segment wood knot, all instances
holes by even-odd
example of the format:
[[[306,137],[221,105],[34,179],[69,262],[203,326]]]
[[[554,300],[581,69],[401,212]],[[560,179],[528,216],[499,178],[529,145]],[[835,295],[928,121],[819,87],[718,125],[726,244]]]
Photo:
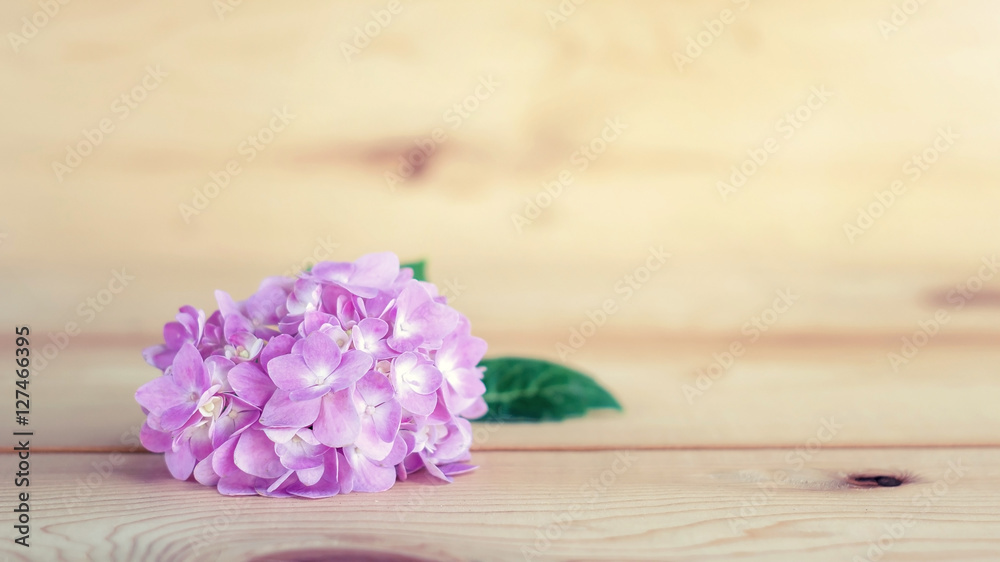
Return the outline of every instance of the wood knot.
[[[913,481],[913,478],[905,474],[849,474],[846,478],[846,483],[850,486],[867,488],[876,487],[897,487]]]

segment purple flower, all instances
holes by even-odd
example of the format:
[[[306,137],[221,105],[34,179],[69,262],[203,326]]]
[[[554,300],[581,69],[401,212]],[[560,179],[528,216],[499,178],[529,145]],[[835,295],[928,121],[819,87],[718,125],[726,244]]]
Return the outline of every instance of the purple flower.
[[[402,408],[394,398],[394,390],[392,384],[382,375],[374,371],[370,371],[358,381],[354,395],[355,406],[360,415],[360,430],[355,445],[364,452],[366,456],[377,459],[383,459],[391,450],[400,426]]]
[[[200,343],[205,331],[206,320],[204,312],[185,305],[176,317],[176,321],[168,323],[164,326],[163,335],[165,343],[147,348],[143,352],[144,359],[151,365],[161,370],[165,370],[173,361],[174,357],[184,343],[191,343],[196,346]]]
[[[209,316],[189,306],[164,328],[164,343],[144,350],[145,359],[164,373],[135,392],[146,418],[139,438],[149,451],[165,453],[168,469],[176,479],[193,479],[228,495],[321,498],[345,493],[383,491],[419,469],[443,480],[474,468],[468,464],[472,430],[464,416],[474,417],[484,412],[482,372],[477,365],[487,348],[484,341],[471,335],[467,319],[448,306],[433,285],[415,280],[410,270],[400,270],[397,257],[390,253],[365,255],[352,263],[321,262],[296,278],[267,278],[246,301],[235,302],[227,292],[216,291],[219,309]]]
[[[431,475],[449,482],[451,475],[469,471],[475,468],[465,464],[472,439],[472,431],[469,422],[462,418],[457,418],[443,424],[426,424],[413,428],[413,442],[410,455],[404,460],[404,466],[409,473],[425,467]]]
[[[400,352],[413,350],[422,344],[426,347],[439,347],[443,338],[457,327],[458,313],[446,305],[436,302],[419,281],[411,280],[405,284],[397,300],[397,308],[393,333],[388,340],[389,346]]]
[[[254,360],[262,350],[267,340],[259,338],[253,333],[248,330],[248,321],[239,316],[231,316],[226,321],[226,339],[228,343],[224,348],[225,357],[237,363],[245,362]],[[235,326],[231,332],[229,326]]]
[[[218,392],[223,392],[232,393],[233,391],[228,379],[229,373],[234,366],[233,362],[224,357],[213,355],[205,359],[205,365],[208,371],[211,385],[220,387]]]
[[[485,391],[485,386],[482,381],[483,375],[482,369],[476,366],[484,357],[487,346],[485,341],[470,335],[458,334],[448,338],[435,355],[435,363],[443,377],[444,381],[442,394],[449,410],[456,413],[461,413],[476,405],[477,399],[480,400]],[[474,418],[479,416],[469,416]]]
[[[248,402],[236,396],[230,396],[228,400],[228,405],[217,416],[213,421],[210,428],[210,436],[214,447],[218,447],[234,436],[239,434],[258,421],[260,414],[260,409]]]
[[[364,255],[353,263],[320,262],[313,267],[311,271],[312,276],[331,285],[341,287],[352,293],[361,297],[373,297],[378,293],[379,289],[393,282],[399,273],[399,261],[395,254],[388,252]]]
[[[387,359],[397,354],[388,346],[385,338],[389,331],[389,325],[383,320],[376,318],[364,318],[351,329],[351,342],[356,349],[366,352],[376,360]]]
[[[294,349],[291,354],[274,358],[268,363],[269,374],[278,388],[289,392],[289,398],[294,401],[305,401],[319,398],[330,392],[345,389],[360,378],[372,365],[372,357],[363,351],[353,350],[343,353],[333,339],[321,332],[315,332],[302,340],[301,353],[296,353]]]
[[[400,404],[410,412],[422,416],[427,416],[433,412],[437,403],[437,391],[443,380],[442,373],[429,360],[423,359],[417,354],[412,352],[405,352],[395,359],[390,368],[390,374]]]
[[[290,278],[280,277],[270,277],[263,281],[257,291],[245,301],[239,303],[235,302],[229,294],[223,291],[216,291],[215,295],[222,317],[239,316],[246,319],[250,325],[250,331],[259,337],[266,338],[276,333],[272,327],[278,323],[285,308],[288,296],[291,291],[294,280]]]
[[[181,346],[166,374],[142,386],[135,394],[137,402],[158,418],[161,428],[167,431],[182,429],[191,420],[199,409],[208,407],[220,386],[213,386],[209,373],[201,356],[192,344],[188,342]]]
[[[344,448],[344,454],[351,469],[350,484],[352,490],[362,492],[378,492],[388,490],[394,484],[397,475],[396,466],[402,462],[406,453],[406,445],[403,437],[397,436],[389,453],[384,458],[373,458],[369,456],[359,446],[349,446]]]

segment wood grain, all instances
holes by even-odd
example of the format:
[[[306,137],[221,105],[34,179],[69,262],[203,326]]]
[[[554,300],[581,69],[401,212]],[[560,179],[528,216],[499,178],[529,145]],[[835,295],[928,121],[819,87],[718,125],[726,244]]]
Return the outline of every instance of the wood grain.
[[[945,450],[822,450],[801,468],[788,463],[782,450],[730,451],[480,452],[474,456],[482,468],[450,485],[437,486],[420,477],[379,495],[355,494],[318,501],[223,497],[211,489],[171,480],[159,455],[41,454],[33,464],[33,544],[30,559],[4,541],[0,547],[10,560],[250,560],[325,560],[354,551],[382,553],[373,560],[508,560],[533,559],[619,560],[843,560],[867,559],[870,547],[903,520],[909,523],[896,538],[882,539],[885,559],[987,561],[1000,557],[1000,449],[957,449]],[[897,474],[908,471],[913,482],[894,488],[856,488],[844,484],[845,475],[858,471]],[[106,478],[98,475],[98,469],[117,463]],[[4,455],[5,471],[13,460]],[[547,532],[553,541],[538,539]]]
[[[876,340],[865,345],[767,339],[766,334],[753,344],[747,338],[726,341],[643,340],[596,337],[565,359],[569,364],[591,374],[614,393],[624,407],[624,412],[599,411],[581,419],[547,425],[483,423],[478,426],[474,447],[484,450],[529,449],[594,449],[619,448],[804,446],[828,422],[840,427],[826,445],[834,447],[885,446],[1000,445],[1000,380],[995,374],[1000,363],[1000,346],[983,344],[961,344],[933,341],[895,372],[886,355],[899,352],[901,342],[892,339]],[[136,434],[144,417],[132,398],[137,388],[158,374],[140,358],[141,341],[102,341],[90,339],[71,343],[31,385],[36,407],[32,422],[38,430],[37,446],[53,450],[136,450]],[[525,355],[561,360],[553,348],[559,335],[534,334],[530,339],[499,335],[489,338],[491,355]],[[729,370],[718,365],[734,340],[746,344],[744,356],[735,358]],[[14,430],[12,415],[0,427]]]
[[[124,268],[137,280],[85,328],[92,333],[154,332],[185,302],[208,307],[216,287],[245,296],[263,276],[285,271],[321,250],[320,238],[338,246],[330,253],[342,259],[389,248],[408,258],[429,256],[434,280],[464,286],[459,304],[478,324],[490,330],[568,330],[615,292],[615,284],[644,263],[649,246],[662,247],[674,257],[617,315],[607,330],[726,334],[766,307],[776,290],[790,288],[803,296],[776,331],[907,333],[996,252],[999,169],[993,164],[1000,122],[996,102],[1000,41],[988,25],[998,8],[984,0],[923,5],[896,34],[884,38],[878,24],[892,15],[893,3],[853,0],[820,6],[754,2],[682,73],[672,58],[730,3],[590,2],[553,30],[545,16],[554,4],[438,1],[409,4],[358,57],[346,60],[341,48],[384,2],[303,2],[286,5],[241,6],[220,21],[208,3],[159,0],[126,10],[106,1],[67,6],[25,46],[0,58],[6,124],[0,138],[5,208],[1,217],[0,319],[35,322],[40,330],[54,331],[79,318],[76,307],[106,285],[112,270]],[[997,332],[998,277],[994,276],[948,327],[954,334]],[[420,173],[392,192],[383,177],[405,153],[439,126],[449,135]],[[726,203],[715,188],[767,138],[777,135],[782,149]],[[106,117],[117,127],[74,171],[58,181],[50,165]],[[853,244],[842,229],[897,178],[907,182],[907,191]],[[243,170],[200,215],[186,223],[178,210],[233,158]],[[521,234],[510,219],[566,168],[575,181]],[[297,116],[252,162],[244,162],[238,146],[284,106]],[[817,85],[836,94],[788,140],[775,131],[778,121],[804,103]],[[929,147],[941,126],[961,136],[916,182],[903,169],[908,159]],[[617,116],[629,128],[583,171],[569,159]],[[111,104],[140,82],[150,64],[169,74],[124,120]],[[473,93],[484,75],[500,84],[456,130],[444,113]],[[34,5],[0,9],[0,29],[18,30]]]
[[[0,550],[9,560],[320,560],[335,555],[350,559],[512,560],[539,546],[538,560],[1000,560],[1000,327],[996,148],[1000,143],[998,6],[985,0],[924,3],[891,33],[882,33],[898,2],[586,2],[555,27],[545,14],[558,3],[409,1],[356,57],[342,50],[387,2],[242,3],[220,18],[210,2],[152,0],[133,6],[99,0],[65,5],[38,32],[0,56],[0,169],[0,326],[31,325],[35,353],[52,356],[32,379],[33,547],[30,558],[4,540]],[[134,433],[142,419],[132,393],[155,373],[138,356],[182,303],[212,309],[215,288],[245,298],[266,275],[291,272],[315,259],[347,259],[388,248],[406,259],[431,258],[430,275],[490,343],[490,352],[558,359],[593,374],[619,398],[626,410],[545,426],[478,424],[474,449],[482,469],[447,488],[411,481],[380,497],[355,495],[310,503],[220,497],[212,490],[170,480],[159,457],[139,453]],[[394,190],[384,176],[439,128],[448,138]],[[772,138],[778,147],[736,193],[723,198],[717,186]],[[727,7],[736,17],[687,65],[678,69],[675,59]],[[285,107],[295,117],[251,161],[240,147]],[[52,169],[105,118],[114,126],[69,174]],[[232,160],[241,168],[196,216],[181,211]],[[843,483],[851,471],[910,476],[899,488],[856,489]],[[38,3],[5,3],[0,9],[0,31],[19,34]],[[625,127],[584,170],[574,153],[603,133],[610,119]],[[610,471],[621,449],[636,461],[590,502],[586,485]],[[609,299],[618,309],[567,355],[559,353]],[[166,75],[125,113],[115,101],[131,93],[150,71]],[[572,181],[536,216],[529,206],[564,172]],[[893,366],[889,357],[922,330],[933,332],[912,358]],[[955,136],[925,169],[913,167],[944,130]],[[832,95],[808,111],[791,136],[782,131],[818,90]],[[862,208],[879,215],[859,235],[846,235]],[[652,248],[670,254],[661,267],[645,275]],[[943,480],[951,462],[970,467],[957,482]],[[914,519],[899,538],[884,538],[905,515]],[[781,293],[796,295],[786,312],[774,310]],[[724,354],[736,343],[746,350],[730,364]],[[129,279],[121,292],[107,291],[115,276]],[[560,535],[546,547],[537,537],[548,529]],[[454,105],[478,106],[456,122]],[[757,339],[748,325],[771,317]],[[0,336],[0,354],[6,357],[13,339]],[[906,189],[882,203],[896,180]],[[482,83],[494,91],[468,102]],[[772,487],[778,470],[793,476]]]

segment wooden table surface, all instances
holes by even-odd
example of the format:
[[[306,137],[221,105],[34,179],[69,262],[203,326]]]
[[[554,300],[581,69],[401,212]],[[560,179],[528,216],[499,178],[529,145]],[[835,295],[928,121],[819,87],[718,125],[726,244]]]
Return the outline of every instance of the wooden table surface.
[[[13,326],[30,325],[37,360],[31,382],[31,549],[14,544],[14,440],[0,457],[6,533],[0,551],[5,560],[688,560],[997,561],[1000,553],[1000,211],[999,7],[988,0],[803,3],[794,1],[462,2],[457,0],[269,3],[152,0],[128,6],[108,1],[4,3],[0,19],[9,47],[1,58],[0,334],[0,356],[13,357]],[[430,275],[490,344],[490,355],[518,354],[561,361],[594,375],[625,407],[553,425],[476,423],[473,472],[444,487],[419,476],[379,495],[355,494],[318,501],[223,497],[210,488],[171,479],[161,458],[139,448],[135,389],[156,374],[139,356],[182,303],[211,309],[217,287],[243,298],[268,274],[287,273],[317,259],[346,260],[390,248],[406,259],[431,258]],[[586,337],[575,336],[609,299],[617,308]],[[430,138],[435,151],[410,171],[399,163]],[[16,432],[12,399],[0,428]]]

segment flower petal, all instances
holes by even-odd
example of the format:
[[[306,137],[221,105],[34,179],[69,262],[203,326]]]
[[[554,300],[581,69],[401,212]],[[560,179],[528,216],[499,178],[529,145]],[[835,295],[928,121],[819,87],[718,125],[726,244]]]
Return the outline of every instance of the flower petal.
[[[190,393],[176,385],[172,376],[164,375],[152,380],[141,386],[135,394],[136,401],[144,408],[158,416],[179,404],[193,402],[190,398]]]
[[[356,392],[365,404],[373,406],[379,405],[391,399],[394,393],[393,387],[386,377],[374,371],[370,371],[357,381]]]
[[[392,441],[387,442],[379,438],[375,423],[372,416],[364,414],[361,418],[361,429],[355,442],[355,445],[365,457],[376,459],[381,459],[389,454],[393,445]]]
[[[319,400],[321,404],[319,414],[313,425],[313,434],[320,443],[330,447],[341,447],[352,444],[357,438],[361,428],[359,415],[353,404],[351,389],[345,389],[340,391],[329,393]]]
[[[259,479],[257,477],[237,471],[231,475],[223,476],[218,483],[217,489],[221,494],[230,496],[257,495],[256,488],[256,483]]]
[[[289,493],[297,496],[309,498],[321,498],[333,496],[341,492],[341,475],[343,471],[349,475],[349,467],[341,454],[332,449],[324,457],[324,463],[321,477],[317,482],[307,485],[303,482],[308,481],[299,474],[299,483],[288,488]],[[339,469],[342,463],[344,470]],[[351,491],[348,489],[345,493]]]
[[[216,448],[236,434],[240,433],[260,419],[260,409],[246,401],[234,396],[229,399],[230,403],[227,409],[215,421],[212,431],[212,444]]]
[[[226,340],[235,344],[234,338],[239,334],[245,333],[251,335],[254,330],[253,324],[241,314],[224,315],[223,326],[223,333]]]
[[[422,453],[420,455],[424,460],[424,465],[430,475],[450,483],[453,481],[451,477],[443,473],[438,466],[437,466],[432,462],[424,457]]]
[[[395,439],[390,453],[384,458],[376,462],[381,466],[395,466],[401,464],[408,452],[408,445],[406,440],[401,435],[397,435]]]
[[[388,332],[389,328],[388,324],[383,320],[376,318],[365,318],[358,323],[357,328],[364,337],[365,341],[373,341],[383,339]]]
[[[346,455],[340,450],[337,454],[338,463],[337,466],[337,477],[341,494],[350,494],[354,489],[354,471],[350,464],[346,459]]]
[[[401,416],[401,408],[398,402],[391,399],[375,408],[373,417],[375,428],[380,439],[389,443],[393,442],[400,426]]]
[[[214,294],[221,314],[225,317],[225,316],[242,314],[241,308],[237,305],[230,295],[226,291],[216,290]]]
[[[163,371],[170,366],[176,354],[176,350],[170,349],[165,345],[161,344],[145,348],[142,352],[142,356],[147,363]]]
[[[235,447],[238,441],[238,437],[233,437],[215,449],[212,455],[212,465],[213,471],[221,477],[225,477],[239,473],[241,473],[240,469],[235,465],[234,458]]]
[[[199,395],[210,386],[210,378],[201,355],[197,349],[191,343],[187,342],[182,345],[174,359],[172,366],[172,375],[177,386],[189,392],[197,392]]]
[[[164,342],[169,349],[177,350],[186,342],[192,340],[191,333],[179,322],[170,322],[164,325],[163,334]]]
[[[147,422],[144,422],[140,431],[140,440],[143,446],[151,452],[158,453],[166,452],[171,449],[172,440],[169,433],[155,430],[150,427]]]
[[[448,337],[435,356],[435,362],[440,369],[445,372],[462,367],[475,367],[483,358],[487,350],[487,343],[481,338],[470,336]]]
[[[429,394],[434,392],[441,386],[443,379],[442,373],[435,367],[429,364],[420,364],[402,376],[403,381],[419,394]]]
[[[485,386],[476,369],[461,369],[450,373],[447,379],[449,387],[458,395],[464,398],[474,398],[482,395],[485,391]]]
[[[332,339],[321,332],[314,332],[304,339],[302,358],[309,369],[315,376],[328,375],[341,363],[341,350]]]
[[[477,469],[479,466],[461,463],[451,463],[438,466],[442,473],[448,476],[453,476],[470,472]]]
[[[296,474],[299,480],[299,482],[305,486],[312,486],[319,482],[324,473],[324,466],[321,464],[312,468],[296,470]]]
[[[196,460],[189,447],[185,444],[176,450],[170,450],[165,453],[165,460],[169,471],[175,479],[184,481],[190,477],[193,471]]]
[[[175,431],[191,423],[197,411],[197,402],[191,401],[177,405],[169,409],[160,416],[160,424],[162,428],[167,431]]]
[[[274,449],[274,444],[262,430],[251,430],[241,434],[234,450],[234,461],[237,467],[249,474],[263,478],[276,478],[284,474],[286,470],[282,465]]]
[[[272,427],[285,427],[300,428],[308,426],[316,421],[320,411],[320,399],[301,401],[291,401],[287,391],[277,390],[264,406],[260,420],[261,424]]]
[[[220,392],[232,392],[232,388],[228,381],[228,373],[234,367],[234,363],[222,356],[213,355],[205,359],[205,364],[208,371],[211,385],[220,385]]]
[[[247,301],[245,306],[247,314],[254,323],[261,324],[273,324],[277,322],[278,318],[277,312],[284,304],[287,297],[287,291],[276,285],[267,285],[265,280],[258,289]]]
[[[340,364],[327,380],[327,384],[331,385],[333,389],[338,390],[346,388],[360,379],[372,366],[374,362],[371,356],[363,351],[355,350],[351,350],[343,354]]]
[[[212,467],[213,452],[197,463],[192,471],[196,481],[205,486],[215,486],[221,477],[213,471]]]
[[[260,368],[256,363],[247,362],[239,364],[229,371],[228,378],[229,383],[238,395],[249,403],[261,409],[267,401],[268,401],[276,389],[272,381]]]
[[[292,354],[274,358],[267,364],[269,377],[277,387],[289,391],[308,387],[317,383],[315,374],[307,365],[301,355]]]
[[[400,405],[411,413],[421,416],[428,416],[434,411],[437,404],[437,393],[425,394],[419,394],[408,389],[402,389],[397,398]]]
[[[351,447],[347,454],[347,460],[352,469],[353,477],[353,491],[362,492],[380,492],[390,489],[396,481],[396,472],[393,466],[380,466],[366,457],[356,447]]]
[[[478,419],[486,415],[488,411],[488,406],[484,399],[480,396],[475,399],[473,403],[458,413],[460,415],[473,420]]]
[[[354,268],[349,280],[351,284],[360,285],[368,287],[384,287],[392,283],[398,274],[400,269],[399,258],[392,252],[381,252],[363,255],[354,262]]]
[[[281,334],[271,338],[266,344],[260,354],[260,363],[266,370],[269,362],[276,357],[289,354],[296,339],[286,334]]]
[[[293,401],[299,401],[310,400],[322,397],[331,391],[331,386],[324,384],[322,384],[294,390],[289,393],[289,398]]]

